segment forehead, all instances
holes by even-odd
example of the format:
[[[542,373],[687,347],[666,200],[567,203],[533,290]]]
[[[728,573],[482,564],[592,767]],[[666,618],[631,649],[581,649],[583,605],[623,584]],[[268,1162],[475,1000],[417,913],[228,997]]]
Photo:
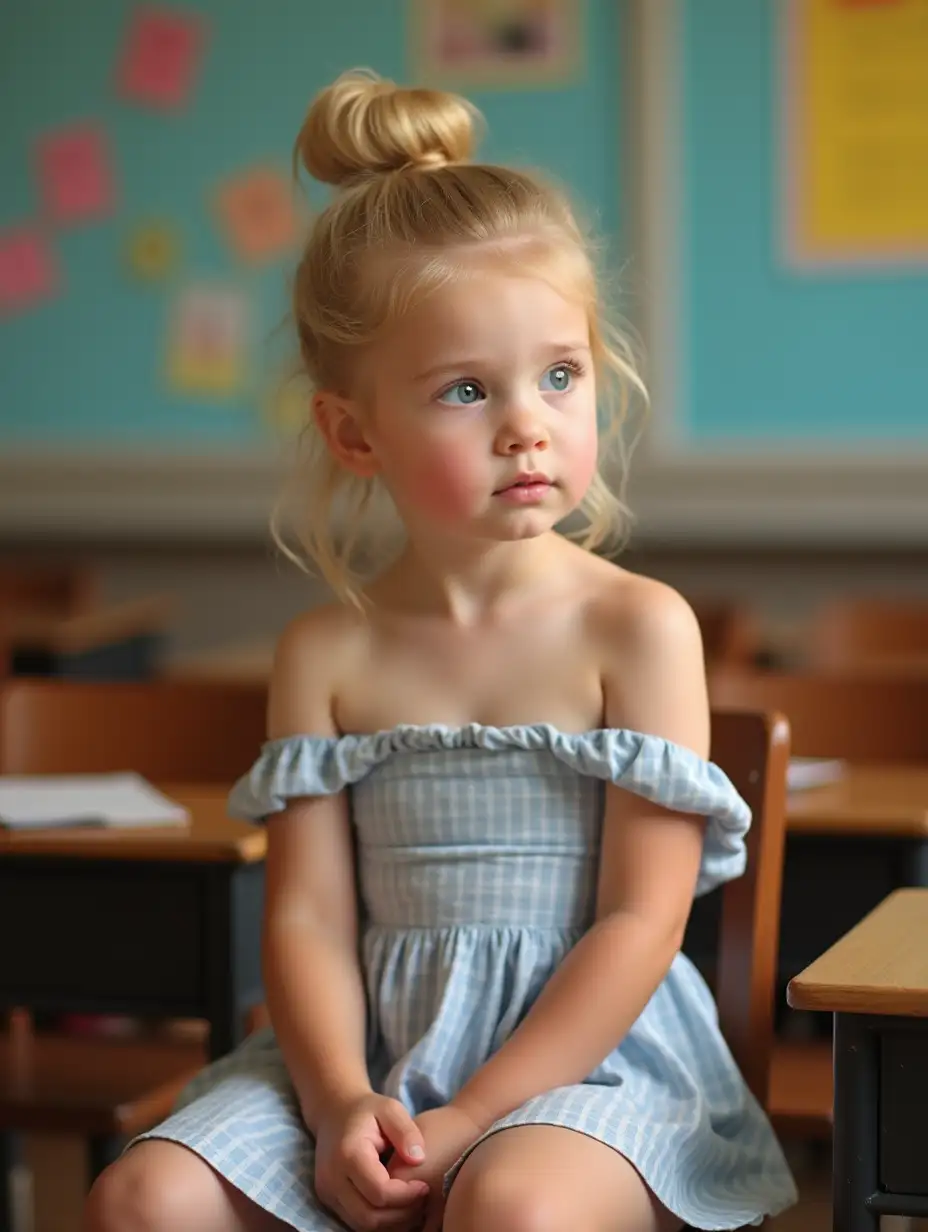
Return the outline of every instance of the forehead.
[[[411,308],[387,330],[383,340],[394,357],[432,363],[446,355],[448,360],[513,355],[559,345],[586,345],[589,335],[587,307],[577,295],[562,294],[547,278],[478,270],[444,284]]]

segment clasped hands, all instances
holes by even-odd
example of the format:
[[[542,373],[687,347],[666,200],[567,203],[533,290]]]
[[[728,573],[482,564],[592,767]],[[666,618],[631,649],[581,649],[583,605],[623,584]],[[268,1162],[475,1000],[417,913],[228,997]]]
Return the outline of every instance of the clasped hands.
[[[444,1206],[443,1179],[450,1167],[484,1130],[468,1112],[452,1104],[425,1112],[413,1119],[399,1101],[371,1093],[331,1108],[319,1125],[316,1147],[315,1185],[318,1198],[354,1232],[440,1232]]]

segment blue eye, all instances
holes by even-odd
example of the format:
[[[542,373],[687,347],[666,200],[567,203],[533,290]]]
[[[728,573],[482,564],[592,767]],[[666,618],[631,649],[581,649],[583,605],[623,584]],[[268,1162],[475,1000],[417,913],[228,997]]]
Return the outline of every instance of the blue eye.
[[[543,391],[554,392],[566,392],[570,387],[574,373],[567,364],[558,364],[549,369],[541,378],[540,387]]]
[[[448,405],[459,406],[469,406],[477,404],[485,398],[484,392],[476,382],[470,381],[460,381],[440,394],[438,400]]]

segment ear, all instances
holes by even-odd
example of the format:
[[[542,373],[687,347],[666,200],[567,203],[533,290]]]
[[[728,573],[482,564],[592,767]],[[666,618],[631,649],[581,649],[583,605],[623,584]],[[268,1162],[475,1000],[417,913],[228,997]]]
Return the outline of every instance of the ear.
[[[361,478],[370,478],[379,472],[379,464],[360,424],[357,405],[344,396],[328,391],[320,391],[314,395],[312,406],[313,415],[331,453],[349,471]]]

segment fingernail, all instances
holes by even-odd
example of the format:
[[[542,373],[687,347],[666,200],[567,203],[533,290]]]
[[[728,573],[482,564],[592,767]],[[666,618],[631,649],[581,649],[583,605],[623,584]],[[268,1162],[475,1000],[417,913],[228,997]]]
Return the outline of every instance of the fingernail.
[[[408,1154],[411,1159],[418,1160],[424,1159],[424,1151],[422,1147],[415,1144],[408,1149]]]

